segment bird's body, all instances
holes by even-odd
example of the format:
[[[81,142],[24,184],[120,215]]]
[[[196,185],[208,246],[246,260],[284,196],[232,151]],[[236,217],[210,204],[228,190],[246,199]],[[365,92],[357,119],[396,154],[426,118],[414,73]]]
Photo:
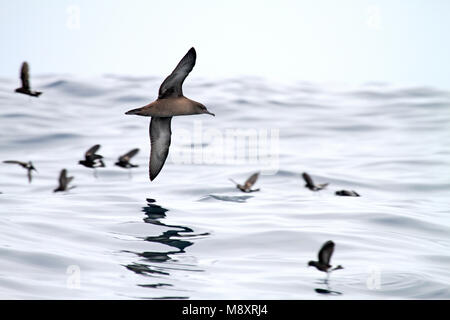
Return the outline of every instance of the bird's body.
[[[350,190],[340,190],[335,192],[335,195],[341,196],[345,196],[360,197],[360,196],[356,191]]]
[[[102,162],[103,156],[95,153],[99,150],[101,146],[97,144],[88,149],[85,153],[85,158],[84,160],[80,160],[79,163],[80,164],[86,167],[90,168],[105,167],[103,160]]]
[[[25,162],[14,160],[7,160],[2,162],[12,164],[17,164],[21,166],[25,169],[27,170],[27,175],[29,183],[33,182],[32,181],[32,172],[33,170],[37,172],[31,161],[27,162]]]
[[[196,51],[192,47],[185,56],[181,60],[171,74],[164,80],[159,89],[158,99],[155,101],[143,107],[127,111],[125,114],[130,115],[151,116],[149,131],[150,135],[151,147],[149,166],[149,176],[151,181],[154,180],[161,170],[167,158],[171,141],[171,120],[173,116],[178,116],[200,114],[209,114],[214,116],[214,114],[210,113],[203,104],[187,98],[183,96],[182,86],[183,82],[194,66],[196,61]]]
[[[197,108],[199,103],[183,96],[179,97],[159,99],[141,108],[134,109],[126,112],[126,114],[146,116],[155,117],[165,117],[180,116],[197,114]]]
[[[318,191],[323,189],[327,187],[325,186],[328,186],[328,183],[320,184],[315,185],[312,179],[309,175],[309,174],[305,172],[301,174],[303,175],[302,176],[305,182],[306,182],[305,187],[311,190],[312,191]]]
[[[130,161],[132,157],[136,155],[139,151],[138,147],[137,149],[133,149],[127,153],[119,157],[117,162],[114,164],[116,165],[123,168],[131,168],[138,167],[138,165],[131,164]]]
[[[21,69],[20,75],[22,86],[16,89],[15,92],[21,93],[24,94],[31,96],[37,97],[42,94],[42,92],[36,91],[32,91],[30,86],[29,75],[29,67],[27,62],[23,62]]]
[[[243,192],[247,193],[260,191],[260,189],[251,189],[251,188],[256,182],[259,176],[259,172],[257,172],[250,176],[243,185],[237,183],[234,180],[230,179],[234,184],[236,184],[236,188],[237,188]]]
[[[312,266],[316,267],[319,271],[328,272],[326,273],[336,270],[343,269],[343,267],[339,265],[333,269],[331,264],[330,263],[331,257],[333,253],[335,245],[333,241],[329,240],[323,245],[318,254],[318,261],[310,261],[308,262],[308,266]]]
[[[59,184],[57,188],[53,190],[55,191],[54,192],[68,191],[69,190],[75,188],[75,186],[68,187],[69,183],[75,178],[73,177],[67,177],[67,171],[66,169],[62,169],[58,180]]]

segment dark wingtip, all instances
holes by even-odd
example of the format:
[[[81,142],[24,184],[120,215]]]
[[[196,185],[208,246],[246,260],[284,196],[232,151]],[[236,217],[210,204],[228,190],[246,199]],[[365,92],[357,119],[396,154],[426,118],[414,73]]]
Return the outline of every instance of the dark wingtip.
[[[187,55],[193,55],[196,59],[196,51],[194,47],[191,47],[187,53]]]

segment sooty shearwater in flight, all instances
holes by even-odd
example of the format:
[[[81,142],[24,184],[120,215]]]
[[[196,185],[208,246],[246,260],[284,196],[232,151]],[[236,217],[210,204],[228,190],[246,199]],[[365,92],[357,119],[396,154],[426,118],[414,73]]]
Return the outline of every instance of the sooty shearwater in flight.
[[[33,170],[37,172],[31,161],[27,162],[23,162],[15,160],[7,160],[2,162],[12,164],[17,164],[21,166],[27,170],[27,174],[29,183],[31,183],[32,179],[32,172]]]
[[[250,176],[243,185],[239,184],[233,180],[232,179],[228,179],[236,185],[236,189],[237,188],[243,192],[247,193],[260,191],[260,189],[251,189],[251,188],[256,182],[258,178],[259,174],[259,172],[257,172]]]
[[[75,186],[70,186],[72,187],[68,188],[69,183],[75,178],[73,177],[67,177],[67,171],[66,169],[62,169],[60,173],[59,180],[58,179],[59,183],[58,187],[52,192],[56,192],[67,191],[71,189],[75,188]]]
[[[194,67],[196,60],[196,52],[194,48],[191,48],[178,64],[173,71],[163,82],[160,87],[157,100],[143,107],[127,111],[125,114],[130,115],[150,116],[151,118],[149,130],[150,134],[151,148],[149,166],[149,177],[152,182],[161,170],[167,158],[171,141],[171,121],[173,116],[191,115],[198,114],[209,114],[214,116],[203,104],[187,98],[183,95],[182,86],[185,79]]]
[[[360,196],[356,191],[350,190],[340,190],[335,192],[335,195],[340,196],[345,196],[360,197]]]
[[[333,241],[329,240],[323,245],[318,254],[318,261],[310,261],[308,262],[308,266],[313,266],[317,268],[318,270],[329,273],[330,272],[336,270],[342,269],[344,268],[340,265],[336,266],[338,267],[333,268],[330,264],[331,257],[333,253],[335,245]]]
[[[96,153],[99,149],[101,146],[97,144],[88,149],[85,153],[85,158],[84,160],[80,160],[79,163],[80,164],[86,167],[91,168],[101,167],[105,167],[105,165],[102,160],[103,158],[104,157]]]
[[[23,62],[20,75],[22,85],[21,87],[16,89],[15,92],[26,94],[32,96],[37,97],[42,94],[42,92],[36,91],[32,91],[30,86],[29,75],[29,66],[27,62]]]
[[[315,185],[312,179],[308,173],[305,172],[301,174],[306,183],[304,186],[312,191],[318,191],[324,189],[327,185],[328,187],[328,183],[320,184]]]
[[[135,156],[139,151],[139,148],[136,148],[119,157],[117,162],[114,164],[116,165],[123,168],[131,168],[138,167],[138,165],[132,164],[130,162],[131,158]]]

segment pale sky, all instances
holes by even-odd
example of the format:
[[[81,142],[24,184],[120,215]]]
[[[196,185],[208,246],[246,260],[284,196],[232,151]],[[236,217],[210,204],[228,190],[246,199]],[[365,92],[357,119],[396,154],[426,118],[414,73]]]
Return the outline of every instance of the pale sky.
[[[73,74],[85,76],[95,76],[105,74],[121,74],[135,76],[167,76],[191,46],[196,48],[198,56],[193,75],[200,77],[261,76],[265,78],[320,82],[360,83],[378,81],[402,85],[427,85],[446,89],[450,88],[450,36],[450,0],[374,0],[260,1],[223,1],[199,0],[172,1],[106,0],[85,1],[81,0],[0,0],[0,77],[17,77],[21,62],[29,61],[32,74]]]

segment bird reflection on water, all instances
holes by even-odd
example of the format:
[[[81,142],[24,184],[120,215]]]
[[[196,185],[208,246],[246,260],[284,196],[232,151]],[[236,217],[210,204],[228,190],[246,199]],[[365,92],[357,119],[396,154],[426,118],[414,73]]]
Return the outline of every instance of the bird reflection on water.
[[[342,292],[340,292],[332,290],[329,284],[329,280],[328,277],[316,283],[321,284],[323,284],[327,287],[325,288],[316,288],[313,290],[317,293],[321,294],[336,295],[342,295]]]
[[[186,248],[194,244],[193,240],[197,238],[210,235],[207,233],[196,234],[191,228],[185,226],[164,224],[161,220],[166,219],[166,214],[169,210],[159,205],[155,204],[153,199],[147,199],[147,205],[141,209],[145,214],[144,222],[170,229],[155,236],[153,235],[145,237],[141,240],[162,244],[174,249],[165,251],[152,251],[136,252],[126,251],[134,254],[141,258],[140,261],[124,266],[129,270],[141,275],[160,278],[169,276],[172,271],[178,270],[192,272],[200,272],[204,271],[194,267],[194,265],[178,263],[176,259],[173,259],[173,256],[185,253]],[[137,286],[148,288],[172,287],[172,284],[159,282],[151,284],[140,284]],[[175,297],[178,298],[189,298],[187,297]],[[163,266],[157,264],[162,264],[166,264]],[[167,298],[175,298],[173,297],[164,297]]]

